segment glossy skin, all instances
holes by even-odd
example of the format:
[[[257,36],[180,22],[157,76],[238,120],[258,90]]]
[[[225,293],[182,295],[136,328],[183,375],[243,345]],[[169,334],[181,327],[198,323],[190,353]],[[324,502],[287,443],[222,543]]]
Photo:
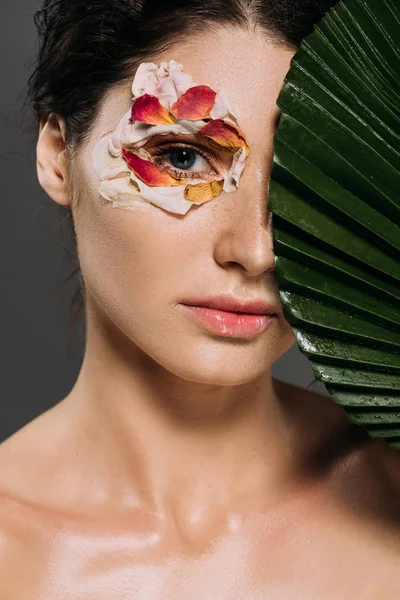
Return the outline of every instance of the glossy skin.
[[[267,42],[264,34],[237,30],[222,30],[169,50],[168,55],[148,58],[156,63],[174,58],[200,83],[226,88],[239,113],[239,122],[252,149],[237,192],[225,194],[179,218],[158,208],[142,214],[113,208],[98,197],[98,179],[90,162],[90,152],[99,137],[118,122],[130,104],[130,81],[109,91],[90,136],[71,163],[63,146],[63,122],[53,118],[42,123],[38,146],[38,172],[41,185],[57,203],[73,205],[81,265],[87,291],[88,336],[84,364],[76,384],[67,398],[6,441],[0,448],[0,597],[5,600],[131,599],[144,600],[251,599],[286,600],[397,599],[400,585],[400,456],[383,444],[356,437],[360,429],[350,427],[342,410],[326,398],[272,379],[269,367],[295,340],[281,312],[274,325],[252,340],[225,339],[209,333],[186,317],[178,303],[193,296],[222,293],[271,301],[281,311],[274,273],[272,238],[267,202],[273,139],[278,112],[275,102],[294,52]]]

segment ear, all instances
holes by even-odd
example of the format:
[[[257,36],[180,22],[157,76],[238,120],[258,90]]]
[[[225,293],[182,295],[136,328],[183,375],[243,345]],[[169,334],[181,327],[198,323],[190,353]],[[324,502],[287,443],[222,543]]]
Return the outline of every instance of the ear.
[[[65,121],[54,113],[42,118],[40,125],[39,137],[37,144],[37,170],[39,182],[48,195],[57,203],[64,206],[70,206],[70,200],[68,190],[68,154],[65,142]]]

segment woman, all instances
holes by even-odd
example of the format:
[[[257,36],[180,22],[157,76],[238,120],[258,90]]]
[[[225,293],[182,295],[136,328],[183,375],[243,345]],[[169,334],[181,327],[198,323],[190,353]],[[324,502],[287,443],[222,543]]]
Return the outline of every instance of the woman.
[[[87,330],[85,360],[75,386],[62,402],[23,428],[3,444],[0,453],[1,508],[0,597],[6,599],[205,599],[313,599],[397,599],[399,587],[399,459],[385,443],[371,440],[349,424],[342,410],[328,399],[271,378],[270,365],[296,341],[282,313],[275,277],[270,214],[267,207],[274,134],[279,116],[276,101],[297,46],[330,3],[233,1],[167,2],[162,8],[150,2],[46,0],[38,19],[42,42],[37,69],[31,80],[30,92],[40,124],[37,151],[38,180],[53,200],[72,212],[84,290]]]

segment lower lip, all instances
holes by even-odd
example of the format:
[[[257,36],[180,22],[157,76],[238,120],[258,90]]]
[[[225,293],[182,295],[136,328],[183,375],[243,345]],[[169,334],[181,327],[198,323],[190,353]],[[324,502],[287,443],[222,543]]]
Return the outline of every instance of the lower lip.
[[[184,305],[192,317],[198,322],[204,325],[210,330],[222,336],[232,337],[251,338],[265,331],[268,327],[275,319],[275,315],[257,315],[245,313],[238,313],[219,310],[203,307]]]

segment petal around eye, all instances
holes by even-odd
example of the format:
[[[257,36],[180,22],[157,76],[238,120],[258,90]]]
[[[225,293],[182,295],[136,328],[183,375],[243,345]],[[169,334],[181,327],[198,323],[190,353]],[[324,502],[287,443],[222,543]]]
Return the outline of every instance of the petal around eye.
[[[123,146],[133,146],[138,147],[145,144],[148,139],[157,135],[161,135],[173,133],[180,134],[196,134],[204,125],[204,121],[196,121],[182,120],[178,123],[155,125],[152,126],[139,122],[132,123],[129,119],[131,112],[129,110],[129,114],[124,116],[121,120],[113,134],[111,135],[109,149],[113,156],[120,156]]]
[[[223,88],[217,92],[214,105],[210,112],[211,119],[224,119],[228,118],[232,119],[237,122],[236,114],[236,110],[233,106],[225,90]]]
[[[177,179],[162,170],[155,164],[138,156],[137,154],[123,150],[122,154],[130,168],[140,179],[150,186],[179,186],[183,185],[187,182],[182,179]]]
[[[153,187],[147,186],[143,181],[139,180],[137,181],[142,196],[155,205],[167,211],[176,214],[185,215],[194,203],[185,199],[184,194],[184,186],[176,187],[167,186],[169,187]]]
[[[137,180],[132,172],[131,177],[120,178],[109,181],[103,181],[100,188],[100,192],[101,196],[112,203],[113,208],[121,208],[131,210],[149,210],[152,204],[174,214],[185,215],[194,203],[184,199],[184,187],[152,187],[147,185],[138,178]]]
[[[168,110],[162,105],[157,97],[148,94],[144,94],[136,99],[132,107],[131,116],[131,121],[139,121],[148,125],[169,124],[175,123],[175,120]]]
[[[188,89],[194,85],[192,76],[189,74],[180,72],[179,70],[175,69],[171,70],[170,68],[169,75],[170,78],[174,83],[176,91],[176,97],[178,97],[185,93]]]
[[[235,152],[243,146],[246,148],[246,155],[250,151],[246,140],[241,130],[232,124],[220,119],[215,120],[212,120],[206,124],[199,130],[198,134],[199,138],[204,137],[212,141],[218,147],[223,148],[231,152]]]
[[[219,195],[220,195],[223,190],[224,180],[214,181],[206,183],[199,183],[194,185],[188,184],[186,185],[184,195],[186,200],[188,200],[197,204],[202,204],[210,201]]]
[[[92,162],[95,169],[101,179],[110,179],[118,175],[123,172],[129,173],[129,168],[124,160],[120,157],[115,157],[110,154],[109,149],[109,144],[112,134],[111,132],[104,135],[95,145],[92,152]]]
[[[132,85],[132,92],[134,97],[138,97],[145,93],[153,93],[156,91],[157,75],[158,66],[154,63],[141,63],[138,68],[135,75]]]
[[[148,203],[140,193],[137,183],[133,181],[128,177],[120,178],[112,180],[103,180],[100,187],[100,195],[105,199],[113,203],[113,207],[121,207],[138,208],[136,209],[144,208]]]
[[[176,119],[201,120],[208,118],[210,118],[210,112],[215,103],[216,93],[209,86],[199,85],[190,88],[182,95],[178,99],[171,107],[170,111]]]
[[[231,192],[235,191],[238,187],[240,178],[245,166],[246,156],[246,151],[244,146],[234,154],[232,161],[231,167],[225,179],[223,189],[224,192]]]

